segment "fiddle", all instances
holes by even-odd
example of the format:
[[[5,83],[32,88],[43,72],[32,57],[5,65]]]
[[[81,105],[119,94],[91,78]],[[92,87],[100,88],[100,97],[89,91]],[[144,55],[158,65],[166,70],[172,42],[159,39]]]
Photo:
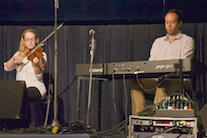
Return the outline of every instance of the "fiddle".
[[[27,59],[33,62],[33,60],[36,56],[39,60],[39,63],[38,63],[41,68],[43,68],[44,67],[45,61],[43,57],[44,55],[43,54],[42,49],[43,48],[40,47],[36,48],[32,50],[27,52],[26,54],[27,56],[25,57],[29,58]]]

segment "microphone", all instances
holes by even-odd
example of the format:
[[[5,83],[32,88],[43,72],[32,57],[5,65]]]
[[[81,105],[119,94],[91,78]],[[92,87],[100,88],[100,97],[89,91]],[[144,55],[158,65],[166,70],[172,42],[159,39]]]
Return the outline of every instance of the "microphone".
[[[89,45],[89,47],[91,47],[92,52],[94,49],[95,51],[96,45],[96,41],[94,37],[95,37],[95,33],[96,33],[92,28],[90,31],[89,29],[89,34],[92,35],[91,38],[92,36],[91,41]],[[94,52],[90,53],[92,54]]]
[[[92,35],[94,35],[96,33],[92,28],[90,31],[89,29],[89,34]]]

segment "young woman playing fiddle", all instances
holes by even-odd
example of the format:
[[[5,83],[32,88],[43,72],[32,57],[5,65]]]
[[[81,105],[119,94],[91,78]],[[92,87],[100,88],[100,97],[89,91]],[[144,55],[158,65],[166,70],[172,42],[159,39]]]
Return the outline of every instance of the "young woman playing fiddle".
[[[44,96],[46,92],[46,88],[43,82],[43,73],[45,65],[47,60],[47,56],[45,52],[40,51],[40,52],[42,59],[39,58],[37,54],[39,54],[39,50],[38,53],[35,52],[31,54],[30,51],[35,48],[39,45],[39,38],[35,30],[31,29],[26,29],[22,34],[20,42],[19,51],[16,52],[8,61],[4,63],[4,70],[7,71],[11,71],[15,69],[16,69],[16,80],[23,81],[25,81],[28,97],[28,98],[30,102],[34,100],[39,99],[43,96]],[[27,57],[28,53],[29,54],[31,55]],[[29,57],[33,56],[33,58]]]

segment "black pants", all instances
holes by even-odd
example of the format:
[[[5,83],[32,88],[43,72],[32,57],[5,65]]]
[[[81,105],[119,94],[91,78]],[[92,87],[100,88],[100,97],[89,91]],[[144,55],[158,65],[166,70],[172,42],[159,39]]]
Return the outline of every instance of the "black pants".
[[[28,101],[30,102],[34,102],[33,101],[41,99],[41,95],[39,91],[36,87],[28,87],[27,89],[26,87],[28,97]]]
[[[29,105],[30,115],[30,119],[29,128],[33,128],[38,126],[42,124],[43,122],[41,115],[42,116],[41,108],[40,110],[41,105],[40,98],[41,100],[41,95],[39,91],[36,87],[30,87],[26,89],[27,91]]]

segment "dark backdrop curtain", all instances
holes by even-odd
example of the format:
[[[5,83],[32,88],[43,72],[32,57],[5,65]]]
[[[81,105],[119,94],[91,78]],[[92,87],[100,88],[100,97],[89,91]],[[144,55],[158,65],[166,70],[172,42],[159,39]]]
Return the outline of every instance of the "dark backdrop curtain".
[[[68,123],[75,120],[76,114],[77,78],[75,74],[76,68],[76,64],[89,63],[90,61],[90,51],[89,44],[91,36],[87,32],[93,28],[96,32],[95,38],[97,42],[96,52],[94,59],[94,63],[100,63],[124,61],[130,61],[147,60],[149,56],[149,51],[154,40],[158,37],[166,34],[163,24],[133,24],[129,25],[64,25],[58,32],[58,86],[57,90],[59,99],[61,102],[59,109],[58,118],[63,123]],[[114,80],[115,92],[115,98],[114,100],[112,90],[113,86],[113,82],[111,81],[99,83],[99,81],[93,81],[92,86],[92,97],[90,115],[90,122],[91,128],[105,130],[113,127],[122,121],[126,118],[125,110],[127,111],[127,115],[131,115],[130,86],[130,80]],[[1,64],[0,69],[0,79],[9,80],[15,80],[15,71],[9,72],[5,72],[3,69],[3,63],[9,59],[18,49],[20,38],[22,33],[25,29],[32,28],[36,30],[40,38],[40,42],[50,34],[54,30],[54,26],[22,26],[17,25],[13,26],[0,26],[0,45],[1,49],[0,54],[0,60]],[[196,47],[195,58],[206,65],[207,65],[206,57],[207,53],[207,23],[184,23],[181,28],[182,32],[191,36],[195,39]],[[81,82],[80,111],[80,120],[84,120],[86,115],[88,99],[88,79]],[[48,56],[48,63],[45,72],[49,72],[51,69],[51,73],[54,77],[54,38],[53,36],[45,43],[44,50]],[[205,83],[206,75],[197,75],[196,84],[196,91],[202,92],[202,99],[197,99],[200,109],[206,102],[206,92]],[[117,111],[114,110],[114,102],[116,105]],[[125,82],[127,91],[124,90],[124,84]],[[101,92],[99,90],[101,84]],[[125,108],[128,103],[127,110]]]

